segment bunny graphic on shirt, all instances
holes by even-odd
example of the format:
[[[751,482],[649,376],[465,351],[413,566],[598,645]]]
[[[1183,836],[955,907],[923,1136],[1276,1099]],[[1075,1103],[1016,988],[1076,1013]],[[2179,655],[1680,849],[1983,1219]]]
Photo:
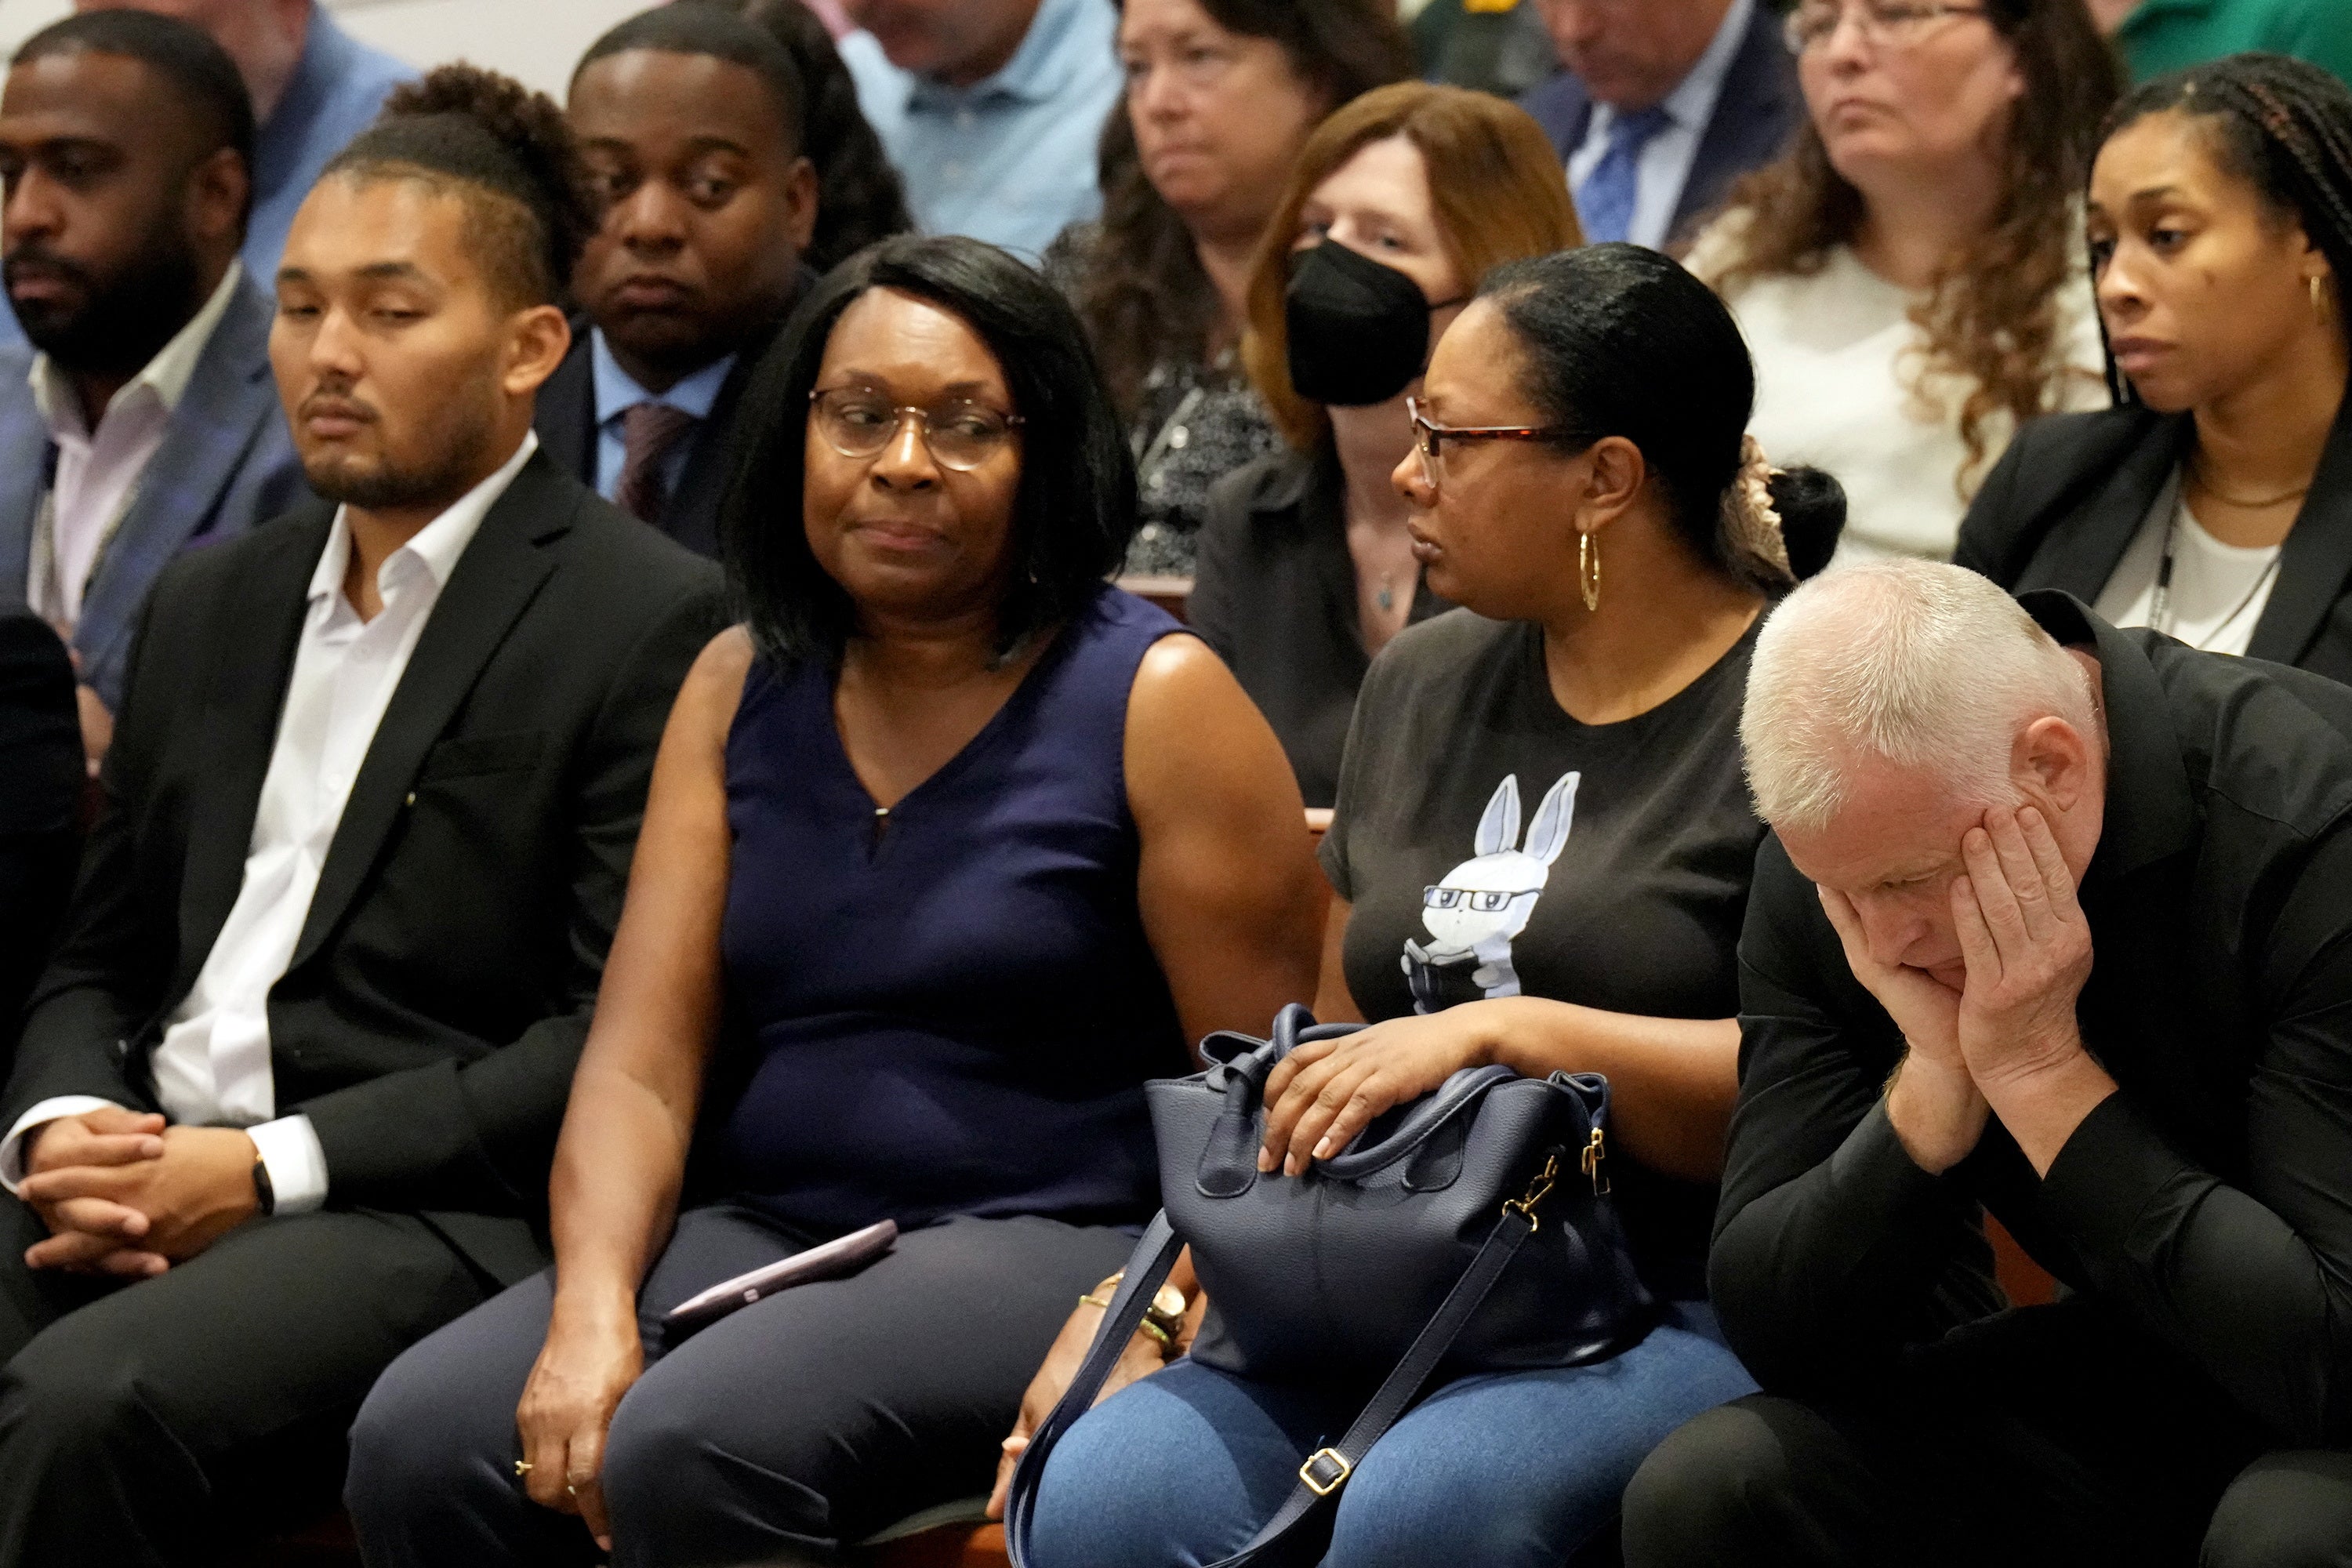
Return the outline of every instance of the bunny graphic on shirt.
[[[1433,940],[1426,947],[1408,938],[1402,963],[1420,1014],[1437,1012],[1447,1005],[1440,991],[1447,972],[1473,963],[1467,976],[1487,1000],[1520,994],[1521,986],[1512,962],[1512,942],[1525,931],[1554,863],[1568,842],[1580,772],[1567,772],[1542,796],[1523,847],[1519,846],[1520,802],[1516,774],[1506,775],[1491,796],[1475,833],[1474,858],[1455,866],[1438,884],[1424,889],[1423,921]]]

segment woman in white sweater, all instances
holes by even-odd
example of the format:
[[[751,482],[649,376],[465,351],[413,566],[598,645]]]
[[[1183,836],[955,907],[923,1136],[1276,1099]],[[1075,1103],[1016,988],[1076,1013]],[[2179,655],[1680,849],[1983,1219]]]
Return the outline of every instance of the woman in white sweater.
[[[2081,0],[1989,0],[1967,5],[1916,0],[1801,0],[1788,25],[1809,112],[1790,152],[1736,188],[1729,208],[1696,243],[1688,265],[1730,304],[1757,360],[1759,395],[1752,428],[1775,463],[1812,465],[1839,475],[1851,510],[1839,555],[1949,557],[1967,503],[2020,423],[2041,413],[2106,405],[2104,357],[2082,251],[2079,190],[2102,117],[2117,92],[2116,70]]]

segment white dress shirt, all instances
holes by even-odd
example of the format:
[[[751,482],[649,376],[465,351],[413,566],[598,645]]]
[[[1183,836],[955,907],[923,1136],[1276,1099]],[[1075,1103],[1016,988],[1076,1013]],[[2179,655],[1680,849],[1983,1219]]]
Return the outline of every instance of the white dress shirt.
[[[69,628],[78,621],[86,586],[116,528],[136,498],[142,475],[161,445],[203,353],[243,279],[242,264],[234,260],[209,299],[143,369],[115,395],[92,430],[68,376],[45,353],[36,354],[28,377],[35,403],[56,447],[55,474],[36,519],[27,576],[30,606],[54,624]]]
[[[1627,234],[1628,241],[1654,248],[1663,247],[1732,64],[1751,24],[1756,0],[1733,0],[1706,50],[1681,82],[1661,103],[1671,122],[1643,147],[1636,167],[1636,203]],[[1595,101],[1585,138],[1567,162],[1567,184],[1571,192],[1580,190],[1607,151],[1610,134],[1619,116],[1611,106]]]
[[[251,1135],[268,1171],[279,1214],[320,1207],[331,1183],[320,1145],[307,1116],[278,1116],[267,1006],[268,995],[293,956],[349,794],[439,595],[485,517],[539,445],[528,433],[513,457],[382,563],[376,579],[383,607],[363,622],[342,590],[352,543],[347,515],[339,509],[309,588],[308,608],[254,822],[239,893],[190,992],[171,1015],[152,1061],[158,1101],[173,1123],[238,1125]],[[23,1174],[22,1141],[26,1130],[58,1117],[81,1114],[111,1102],[71,1095],[37,1103],[0,1142],[0,1184],[13,1194]]]

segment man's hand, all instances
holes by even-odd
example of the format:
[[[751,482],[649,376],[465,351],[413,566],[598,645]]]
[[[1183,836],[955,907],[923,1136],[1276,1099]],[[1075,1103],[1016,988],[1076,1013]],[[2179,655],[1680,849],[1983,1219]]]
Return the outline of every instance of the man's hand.
[[[2047,1168],[2084,1115],[2116,1087],[2084,1049],[2076,1015],[2077,998],[2092,970],[2094,956],[2090,929],[2076,900],[2074,879],[2042,813],[2028,806],[1992,812],[1962,839],[1968,874],[1954,880],[1951,895],[1957,931],[1969,973],[1958,1016],[1959,1044],[1970,1075],[2041,1173]]]
[[[87,771],[94,778],[97,774],[113,738],[114,716],[91,687],[82,685],[77,687],[78,715],[83,741]]]
[[[162,1262],[191,1258],[259,1209],[251,1173],[257,1153],[248,1134],[231,1128],[169,1127],[161,1131],[162,1152],[152,1157],[110,1165],[79,1164],[39,1170],[20,1184],[20,1195],[58,1232],[26,1252],[28,1267],[89,1269],[103,1266],[110,1272],[158,1273],[155,1263],[106,1261],[127,1240],[137,1241],[145,1255]],[[51,1134],[44,1133],[38,1151],[44,1164],[50,1159]],[[103,1228],[93,1233],[77,1221],[97,1215]],[[134,1211],[144,1225],[120,1216],[121,1210]]]
[[[1872,955],[1861,919],[1843,892],[1822,886],[1817,890],[1856,980],[1883,1005],[1906,1038],[1906,1053],[1885,1096],[1889,1119],[1907,1154],[1928,1173],[1940,1173],[1968,1156],[1980,1140],[1990,1109],[1969,1075],[1958,1040],[1961,995],[1920,969],[1881,963]]]
[[[168,1261],[140,1245],[150,1227],[147,1216],[137,1209],[94,1196],[46,1203],[37,1201],[35,1188],[19,1194],[51,1230],[53,1240],[27,1251],[29,1265],[140,1279],[163,1270]],[[60,1118],[29,1130],[24,1146],[28,1188],[32,1175],[77,1167],[121,1167],[162,1157],[164,1117],[106,1106],[83,1114]]]

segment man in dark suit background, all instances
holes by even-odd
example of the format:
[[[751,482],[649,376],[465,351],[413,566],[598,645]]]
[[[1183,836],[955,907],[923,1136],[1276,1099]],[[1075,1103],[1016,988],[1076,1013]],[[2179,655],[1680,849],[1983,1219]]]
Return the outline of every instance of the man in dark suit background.
[[[770,33],[717,6],[664,5],[621,23],[587,51],[571,86],[570,114],[596,182],[609,204],[573,279],[587,327],[541,395],[537,426],[551,458],[616,504],[700,553],[717,554],[719,504],[730,468],[735,415],[744,384],[810,278],[802,261],[816,220],[816,177],[803,150],[803,89],[793,60]]]
[[[271,300],[236,259],[250,210],[255,127],[247,90],[230,58],[204,33],[175,20],[130,10],[75,16],[37,34],[17,51],[0,96],[0,174],[5,181],[4,277],[11,302],[38,353],[0,348],[0,604],[29,604],[67,634],[81,672],[84,742],[92,760],[102,754],[122,692],[135,618],[160,571],[192,542],[229,538],[290,506],[304,490],[268,370]]]
[[[0,1076],[12,1058],[21,1006],[45,959],[69,887],[78,839],[78,814],[83,777],[71,663],[55,633],[30,610],[0,611]]]
[[[37,989],[1,1112],[0,1352],[0,1565],[184,1561],[334,1490],[347,1421],[381,1368],[411,1342],[547,1263],[542,1216],[548,1163],[619,908],[656,743],[677,686],[722,617],[717,569],[608,507],[536,449],[533,395],[570,347],[559,291],[594,219],[559,110],[504,79],[457,66],[395,94],[390,115],[332,163],[295,221],[280,273],[272,363],[310,483],[328,499],[171,567],[144,614],[99,819],[59,951]]]
[[[1686,243],[1739,176],[1774,159],[1782,150],[1804,110],[1780,15],[1764,0],[1533,0],[1565,69],[1519,100],[1559,150],[1588,240],[1625,240],[1664,249]]]

